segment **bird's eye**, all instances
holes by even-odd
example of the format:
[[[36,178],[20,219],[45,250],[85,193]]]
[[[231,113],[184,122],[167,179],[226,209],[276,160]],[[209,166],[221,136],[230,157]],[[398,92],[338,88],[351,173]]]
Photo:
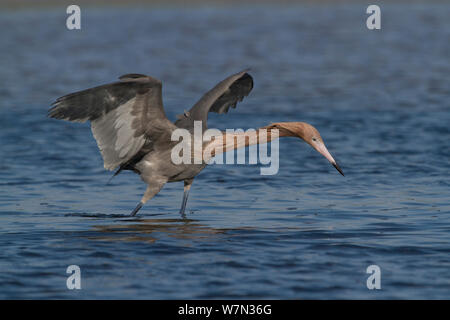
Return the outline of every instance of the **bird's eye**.
[[[317,140],[316,138],[312,138],[312,139],[315,143]]]

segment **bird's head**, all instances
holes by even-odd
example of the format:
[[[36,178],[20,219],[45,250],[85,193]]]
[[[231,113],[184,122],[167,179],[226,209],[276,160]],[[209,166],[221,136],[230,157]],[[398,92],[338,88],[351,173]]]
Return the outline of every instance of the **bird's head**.
[[[281,122],[277,123],[274,123],[266,127],[268,129],[279,129],[279,136],[289,136],[301,138],[303,140],[311,146],[317,151],[325,157],[336,169],[340,173],[344,176],[343,172],[337,163],[331,155],[327,149],[323,140],[319,132],[316,128],[309,124],[304,122]]]

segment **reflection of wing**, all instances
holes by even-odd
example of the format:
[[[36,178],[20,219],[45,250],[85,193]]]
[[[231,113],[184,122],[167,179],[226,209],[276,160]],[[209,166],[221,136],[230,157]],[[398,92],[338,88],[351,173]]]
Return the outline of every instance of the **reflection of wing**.
[[[250,93],[253,87],[253,78],[246,72],[249,70],[244,70],[227,78],[218,84],[204,95],[189,111],[183,115],[180,115],[178,120],[174,123],[179,127],[188,129],[193,128],[194,121],[202,121],[203,128],[205,129],[207,120],[208,112],[227,113],[230,107],[235,108],[237,103]]]
[[[64,96],[57,99],[48,113],[49,117],[77,122],[91,121],[91,128],[103,158],[105,168],[111,170],[131,159],[144,145],[163,137],[167,136],[169,141],[172,130],[176,128],[166,117],[162,103],[161,82],[151,77],[137,74],[130,74],[120,77],[120,81],[96,87]]]

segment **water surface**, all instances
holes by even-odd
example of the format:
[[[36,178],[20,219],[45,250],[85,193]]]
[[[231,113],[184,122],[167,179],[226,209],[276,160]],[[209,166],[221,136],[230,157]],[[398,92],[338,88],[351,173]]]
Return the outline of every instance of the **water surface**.
[[[0,22],[0,298],[102,298],[151,299],[228,298],[349,299],[362,298],[445,299],[450,297],[450,179],[449,114],[450,76],[450,5],[384,5],[381,31],[369,31],[365,25],[365,6],[357,4],[345,5],[320,5],[168,8],[160,7],[83,7],[82,31],[68,31],[65,27],[65,8],[1,10]],[[288,138],[280,141],[280,172],[274,176],[261,176],[257,165],[212,166],[204,170],[193,183],[185,220],[177,214],[182,198],[182,183],[169,184],[132,219],[128,216],[146,188],[134,173],[123,173],[106,186],[111,173],[104,170],[102,160],[88,126],[45,118],[49,104],[61,95],[111,81],[124,73],[146,73],[162,80],[166,112],[171,119],[195,103],[204,92],[226,76],[249,66],[256,83],[252,94],[227,115],[210,115],[210,128],[256,128],[274,121],[306,121],[317,127],[347,176],[341,177],[327,161],[298,139]],[[82,290],[67,290],[65,269],[72,264],[81,266]],[[381,290],[366,289],[366,267],[376,263],[382,271]]]

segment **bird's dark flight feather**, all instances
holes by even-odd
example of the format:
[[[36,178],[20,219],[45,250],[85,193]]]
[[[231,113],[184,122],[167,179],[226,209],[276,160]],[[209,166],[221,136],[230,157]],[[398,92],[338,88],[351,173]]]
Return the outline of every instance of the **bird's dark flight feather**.
[[[175,125],[166,118],[162,103],[161,81],[151,77],[138,74],[128,74],[120,77],[120,81],[69,94],[57,99],[48,113],[49,117],[71,121],[80,122],[91,121],[92,131],[103,157],[105,168],[111,170],[119,166],[123,169],[133,169],[136,158],[142,159],[142,151],[152,145],[153,141],[164,140],[170,140],[171,131],[176,129]]]
[[[188,129],[192,129],[194,125],[194,121],[202,121],[203,128],[205,129],[208,116],[208,112],[223,113],[227,113],[230,107],[235,108],[238,102],[242,101],[244,97],[249,94],[253,87],[253,78],[246,72],[249,70],[244,70],[229,77],[220,82],[212,89],[202,96],[202,98],[187,112],[178,116],[178,120],[174,123],[177,127]]]
[[[161,81],[142,75],[133,74],[120,77],[121,81],[92,88],[80,91],[63,96],[59,98],[52,104],[54,106],[48,111],[48,116],[52,118],[68,120],[69,121],[84,122],[88,120],[95,120],[129,101],[138,94],[145,94],[150,90],[161,91]],[[148,81],[141,81],[146,78]],[[138,81],[128,81],[133,79]],[[162,109],[162,105],[159,107]]]
[[[249,94],[253,87],[253,80],[251,76],[246,72],[242,77],[235,81],[214,103],[211,107],[209,111],[211,112],[215,112],[220,114],[227,113],[230,107],[235,108],[238,102],[242,101],[245,96]]]

